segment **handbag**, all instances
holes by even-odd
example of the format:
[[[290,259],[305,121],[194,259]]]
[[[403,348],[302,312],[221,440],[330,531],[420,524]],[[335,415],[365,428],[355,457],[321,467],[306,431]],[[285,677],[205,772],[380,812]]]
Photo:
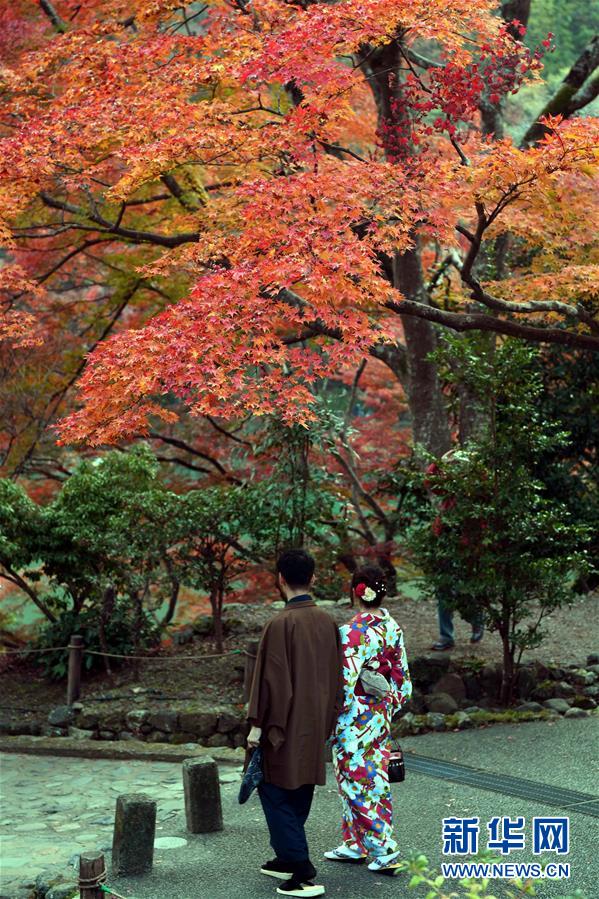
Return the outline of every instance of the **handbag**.
[[[260,746],[253,751],[247,768],[243,776],[239,791],[238,800],[239,804],[244,804],[250,797],[253,792],[263,780],[263,764],[262,751]]]
[[[403,752],[398,741],[392,741],[388,767],[389,782],[393,783],[402,782],[405,780],[405,765]]]

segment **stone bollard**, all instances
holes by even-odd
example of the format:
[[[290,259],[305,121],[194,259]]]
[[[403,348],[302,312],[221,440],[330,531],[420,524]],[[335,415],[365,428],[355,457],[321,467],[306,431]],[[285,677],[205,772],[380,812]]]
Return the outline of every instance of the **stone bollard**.
[[[210,758],[192,759],[183,761],[183,779],[187,830],[192,833],[205,833],[223,830],[222,812],[218,767],[214,760]]]
[[[156,802],[143,794],[127,794],[117,797],[112,854],[112,872],[117,875],[136,875],[148,872],[152,869],[156,820]]]

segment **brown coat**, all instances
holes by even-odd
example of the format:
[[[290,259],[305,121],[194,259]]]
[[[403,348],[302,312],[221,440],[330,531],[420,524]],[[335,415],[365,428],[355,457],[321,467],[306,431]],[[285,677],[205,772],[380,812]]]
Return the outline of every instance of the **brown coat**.
[[[339,630],[333,619],[309,598],[291,603],[266,625],[259,645],[248,710],[248,719],[252,725],[261,726],[265,781],[287,789],[295,789],[304,784],[325,784],[325,742],[333,730],[342,693],[342,661]]]

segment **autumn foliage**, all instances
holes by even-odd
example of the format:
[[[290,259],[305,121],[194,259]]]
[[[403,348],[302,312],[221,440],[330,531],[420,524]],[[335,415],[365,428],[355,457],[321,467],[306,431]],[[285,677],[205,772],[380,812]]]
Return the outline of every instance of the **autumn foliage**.
[[[527,79],[538,77],[551,36],[535,51],[523,46],[523,23],[502,21],[493,0],[346,0],[336,3],[223,0],[185,7],[174,0],[61,0],[45,9],[17,0],[3,11],[0,134],[0,233],[10,261],[0,272],[0,334],[9,357],[29,361],[60,341],[62,358],[72,359],[59,376],[49,372],[51,403],[43,412],[45,425],[58,410],[67,389],[78,381],[80,406],[61,422],[60,441],[100,444],[145,434],[158,419],[171,426],[183,407],[196,416],[276,415],[287,423],[311,421],[315,383],[354,368],[368,352],[387,362],[411,320],[461,330],[480,329],[599,350],[596,285],[599,261],[591,247],[596,218],[599,129],[594,119],[557,117],[544,121],[542,139],[522,147],[481,124],[481,108],[495,109]],[[519,262],[502,271],[489,261],[501,239],[519,247]],[[417,386],[413,356],[405,384],[413,408]],[[408,352],[426,355],[426,342],[408,340]],[[447,278],[446,297],[436,294],[441,267]],[[77,350],[83,340],[92,353],[85,367]]]

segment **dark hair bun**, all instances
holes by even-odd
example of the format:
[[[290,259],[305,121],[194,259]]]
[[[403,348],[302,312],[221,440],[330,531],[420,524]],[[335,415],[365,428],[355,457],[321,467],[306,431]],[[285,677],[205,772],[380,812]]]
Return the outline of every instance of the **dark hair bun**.
[[[351,583],[354,593],[364,605],[375,607],[379,607],[387,592],[386,578],[384,572],[378,565],[372,564],[359,567],[353,574]]]

